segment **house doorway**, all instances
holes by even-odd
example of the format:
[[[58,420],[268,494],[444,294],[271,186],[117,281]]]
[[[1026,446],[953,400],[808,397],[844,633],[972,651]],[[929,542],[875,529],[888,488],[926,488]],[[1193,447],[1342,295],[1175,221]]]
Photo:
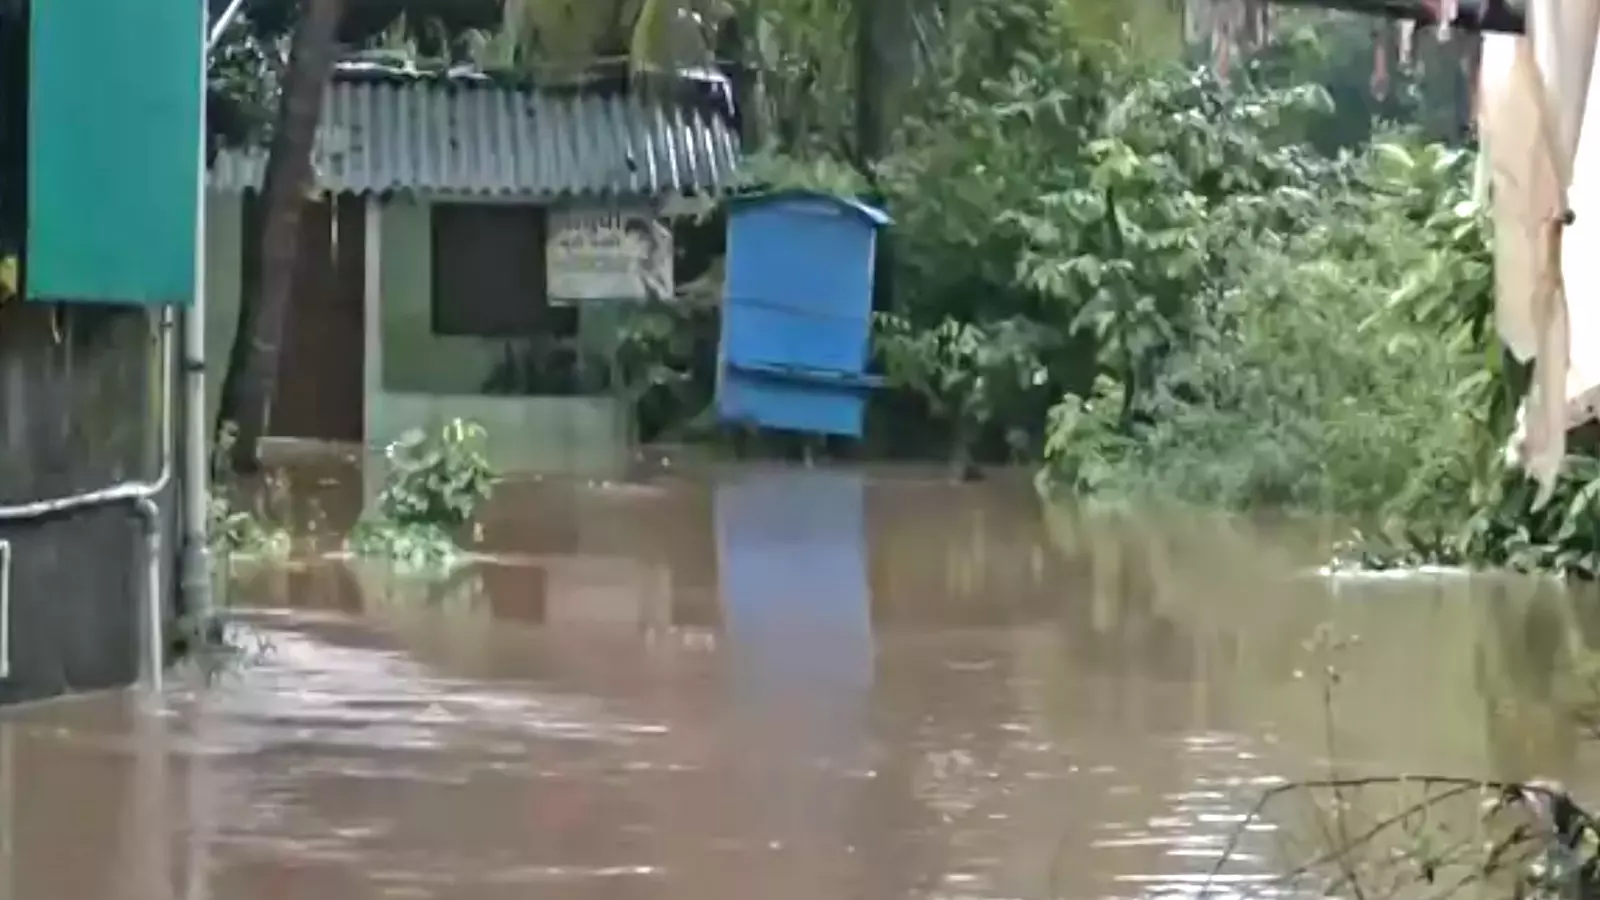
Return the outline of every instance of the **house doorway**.
[[[285,331],[277,390],[273,398],[268,433],[275,436],[360,444],[364,431],[365,210],[360,198],[328,196],[307,204],[302,214],[301,244],[293,282],[294,290]],[[259,246],[263,204],[258,196],[247,197],[245,213],[245,291],[254,291],[259,284]]]

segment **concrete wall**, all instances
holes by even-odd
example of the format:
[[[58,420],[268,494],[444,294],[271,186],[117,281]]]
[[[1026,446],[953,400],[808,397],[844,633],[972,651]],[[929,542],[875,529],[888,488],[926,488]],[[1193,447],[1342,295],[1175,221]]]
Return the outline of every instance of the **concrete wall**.
[[[365,435],[368,448],[379,449],[412,427],[436,428],[456,416],[480,422],[489,432],[491,459],[502,471],[518,473],[563,473],[599,476],[618,474],[629,459],[630,431],[623,405],[611,397],[538,397],[481,395],[480,390],[503,353],[504,341],[432,334],[431,321],[432,262],[430,205],[420,201],[394,198],[369,211],[367,232],[369,293],[367,310]],[[222,375],[237,324],[243,265],[243,205],[240,197],[212,195],[208,212],[208,359],[211,364],[209,413],[215,417]],[[583,319],[585,330],[605,330],[610,317],[598,309]]]
[[[71,495],[154,476],[155,470],[157,356],[152,314],[144,309],[75,305],[59,307],[13,302],[0,309],[0,506]],[[12,564],[0,595],[9,594],[11,671],[0,679],[0,704],[128,684],[139,672],[140,609],[146,569],[139,522],[127,504],[38,519],[0,523],[0,541],[9,544]],[[172,548],[172,519],[166,516],[166,547]],[[170,513],[171,489],[159,502]]]
[[[419,202],[396,200],[381,205],[381,313],[378,326],[383,355],[381,390],[401,394],[476,395],[496,363],[501,342],[482,338],[434,335],[431,326],[431,296],[432,274],[430,205]]]

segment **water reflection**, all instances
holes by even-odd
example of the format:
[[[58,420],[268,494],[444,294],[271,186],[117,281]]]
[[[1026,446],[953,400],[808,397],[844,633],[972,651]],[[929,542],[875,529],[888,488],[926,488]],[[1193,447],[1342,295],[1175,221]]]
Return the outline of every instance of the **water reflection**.
[[[719,572],[727,650],[728,728],[739,737],[737,751],[727,759],[728,790],[744,801],[736,815],[751,824],[773,852],[771,887],[780,896],[828,896],[833,878],[848,877],[853,846],[848,810],[859,783],[874,777],[867,745],[868,714],[873,684],[874,649],[865,557],[863,479],[857,474],[815,471],[756,472],[715,485]]]
[[[1041,513],[1024,479],[966,486],[881,473],[738,470],[612,486],[549,482],[510,485],[487,516],[484,560],[439,583],[405,579],[380,567],[315,556],[238,570],[233,595],[276,651],[260,664],[213,687],[176,685],[157,716],[115,696],[0,715],[0,898],[197,897],[661,898],[1134,897],[1193,891],[1262,786],[1327,769],[1562,777],[1600,797],[1591,747],[1569,723],[1596,696],[1583,673],[1600,633],[1600,603],[1543,583],[1489,578],[1331,583],[1305,574],[1318,537],[1175,516],[1113,520]],[[1303,646],[1325,622],[1362,640],[1340,654],[1333,736]],[[1252,834],[1230,876],[1246,880],[1267,870],[1272,834]]]
[[[19,820],[16,810],[15,741],[13,730],[9,728],[0,728],[0,896],[7,900],[16,900],[15,877],[17,858],[15,844],[16,824]]]

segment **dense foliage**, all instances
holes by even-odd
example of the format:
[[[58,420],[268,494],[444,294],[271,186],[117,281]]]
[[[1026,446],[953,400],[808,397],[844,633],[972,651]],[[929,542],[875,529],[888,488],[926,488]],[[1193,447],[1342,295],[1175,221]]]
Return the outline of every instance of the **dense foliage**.
[[[986,0],[943,31],[944,48],[919,76],[890,154],[871,170],[871,190],[894,213],[890,294],[879,332],[879,356],[896,390],[876,409],[877,444],[938,441],[956,459],[1040,459],[1047,490],[1079,502],[1123,504],[1175,500],[1201,506],[1330,515],[1362,530],[1346,555],[1365,564],[1460,561],[1591,574],[1600,566],[1589,464],[1572,467],[1556,504],[1534,515],[1523,480],[1500,459],[1524,376],[1506,361],[1491,328],[1492,278],[1486,223],[1469,195],[1475,156],[1460,143],[1459,88],[1450,48],[1431,47],[1374,95],[1349,19],[1282,33],[1227,74],[1136,59],[1084,29],[1069,5],[1039,0]],[[849,180],[813,156],[762,171],[827,189],[850,190]]]
[[[1507,362],[1489,324],[1492,284],[1486,225],[1469,192],[1474,157],[1465,142],[1469,37],[1405,47],[1396,29],[1326,12],[1288,11],[1221,74],[1183,44],[1185,4],[1135,4],[1071,0],[771,0],[725,3],[596,4],[586,19],[561,18],[565,4],[519,0],[494,35],[464,26],[435,39],[421,14],[370,30],[389,51],[527,66],[551,40],[654,69],[728,53],[739,82],[742,115],[762,144],[746,174],[759,186],[799,186],[866,197],[887,207],[897,223],[884,239],[876,353],[892,388],[874,399],[866,451],[886,455],[943,455],[965,473],[975,461],[1038,463],[1048,492],[1092,503],[1178,502],[1225,509],[1286,511],[1331,516],[1361,530],[1346,555],[1363,565],[1455,560],[1593,574],[1600,569],[1595,509],[1600,463],[1570,465],[1555,503],[1535,514],[1525,482],[1500,459],[1525,374]],[[716,266],[687,291],[710,302],[643,307],[619,323],[618,377],[649,435],[693,436],[710,400]],[[667,38],[681,25],[700,35],[686,51]],[[241,43],[238,67],[265,57]]]
[[[1470,206],[1432,213],[1459,184],[1466,159],[1438,148],[1383,145],[1371,151],[1320,167],[1280,169],[1278,185],[1258,183],[1213,203],[1187,231],[1207,243],[1208,271],[1187,286],[1175,286],[1183,305],[1182,330],[1136,378],[1111,372],[1087,398],[1070,398],[1054,409],[1048,453],[1057,480],[1085,493],[1153,491],[1168,497],[1238,507],[1269,505],[1368,514],[1427,503],[1414,495],[1416,478],[1433,485],[1422,494],[1462,491],[1472,481],[1475,412],[1460,386],[1475,384],[1483,361],[1470,328],[1452,333],[1449,324],[1415,313],[1409,292],[1441,293],[1459,302],[1487,289],[1486,249]],[[1436,229],[1464,228],[1466,249],[1442,245]],[[1156,251],[1144,259],[1175,256],[1168,269],[1190,265],[1188,254]],[[1185,184],[1169,185],[1173,197],[1186,197]],[[1175,320],[1163,315],[1152,330]],[[1104,407],[1115,398],[1115,419]]]
[[[1136,489],[1226,505],[1327,502],[1340,468],[1326,458],[1335,420],[1375,421],[1381,414],[1367,399],[1384,373],[1374,353],[1405,364],[1390,379],[1407,393],[1376,401],[1407,412],[1412,424],[1385,423],[1405,445],[1435,416],[1414,403],[1417,393],[1458,381],[1465,366],[1411,355],[1369,318],[1412,265],[1428,256],[1428,233],[1415,226],[1462,184],[1467,161],[1440,151],[1320,152],[1308,140],[1342,115],[1321,87],[1284,74],[1298,42],[1220,80],[1207,69],[1163,69],[1134,63],[1087,39],[1057,3],[990,2],[950,29],[950,54],[921,88],[920,108],[902,127],[897,151],[878,168],[877,188],[895,214],[892,308],[880,344],[890,377],[919,398],[961,455],[1049,456],[1054,482],[1081,492],[1128,494]],[[1370,509],[1371,503],[1349,496],[1333,504],[1343,509]],[[1392,484],[1373,484],[1367,498],[1393,497]],[[1342,433],[1341,440],[1364,448],[1372,435]],[[1350,340],[1364,322],[1372,341]],[[1008,48],[1004,54],[973,53],[984,46]]]
[[[287,9],[280,9],[275,16],[268,7],[259,7],[251,13],[240,14],[218,35],[219,39],[208,55],[207,80],[207,145],[211,155],[225,148],[264,143],[273,111],[279,99],[281,78],[287,63],[286,34],[292,22]],[[219,18],[227,4],[219,0],[212,0],[209,4],[212,23]]]

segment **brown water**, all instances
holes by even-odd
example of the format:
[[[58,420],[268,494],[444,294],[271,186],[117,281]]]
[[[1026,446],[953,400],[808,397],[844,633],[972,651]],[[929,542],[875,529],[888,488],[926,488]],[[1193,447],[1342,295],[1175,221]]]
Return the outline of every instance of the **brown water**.
[[[1193,893],[1256,793],[1276,779],[1323,771],[1331,749],[1342,768],[1566,778],[1581,791],[1600,768],[1572,725],[1572,664],[1600,634],[1600,605],[1525,584],[1444,579],[1340,586],[1295,574],[1304,559],[1280,538],[1192,522],[1097,524],[1043,515],[1023,482],[956,486],[905,476],[743,470],[702,478],[662,474],[633,485],[532,484],[507,488],[486,519],[485,550],[500,555],[431,586],[334,559],[240,569],[232,595],[271,652],[211,687],[183,680],[163,697],[103,697],[0,714],[0,900],[482,898],[764,898],[1101,898]],[[1361,641],[1342,653],[1332,738],[1306,642],[1327,621]],[[301,519],[348,519],[349,488],[333,484]]]

